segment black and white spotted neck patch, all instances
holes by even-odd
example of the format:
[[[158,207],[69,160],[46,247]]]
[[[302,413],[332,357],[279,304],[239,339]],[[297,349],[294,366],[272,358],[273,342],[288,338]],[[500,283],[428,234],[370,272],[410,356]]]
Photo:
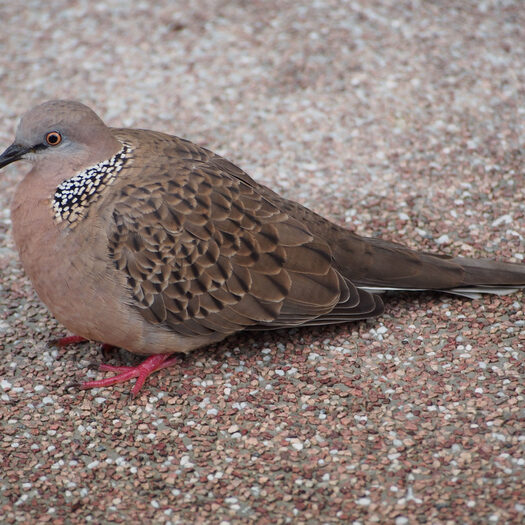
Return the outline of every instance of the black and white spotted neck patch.
[[[130,158],[131,148],[129,144],[123,143],[122,149],[110,158],[86,169],[74,176],[62,182],[55,191],[52,202],[55,222],[67,221],[72,228],[86,217],[89,208],[100,196],[105,187],[111,184]]]

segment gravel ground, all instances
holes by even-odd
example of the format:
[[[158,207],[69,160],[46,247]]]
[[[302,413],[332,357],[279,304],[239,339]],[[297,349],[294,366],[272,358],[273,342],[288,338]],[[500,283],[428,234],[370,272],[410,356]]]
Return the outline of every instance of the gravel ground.
[[[103,359],[95,343],[55,350],[48,341],[65,333],[38,300],[20,266],[11,238],[8,203],[26,165],[6,167],[0,178],[0,455],[0,513],[3,523],[357,523],[524,523],[523,411],[524,294],[471,301],[437,294],[401,295],[390,298],[385,315],[376,320],[334,327],[237,336],[184,358],[180,367],[155,374],[135,401],[128,397],[129,385],[85,392],[69,385],[86,377],[102,377],[87,366]],[[189,138],[227,156],[264,184],[363,234],[383,236],[422,249],[516,261],[524,260],[525,191],[523,164],[525,143],[525,14],[521,0],[447,1],[372,0],[295,2],[286,0],[230,1],[195,0],[183,9],[168,0],[136,3],[112,0],[99,5],[85,0],[9,1],[0,3],[0,84],[0,147],[10,144],[18,116],[34,104],[50,98],[74,98],[89,104],[110,124],[158,129]],[[123,350],[109,357],[112,364],[133,360]]]

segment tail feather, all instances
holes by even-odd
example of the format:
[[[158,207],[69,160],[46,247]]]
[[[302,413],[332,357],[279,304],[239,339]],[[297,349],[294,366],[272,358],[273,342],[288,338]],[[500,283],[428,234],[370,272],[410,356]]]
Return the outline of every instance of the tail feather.
[[[440,291],[451,294],[470,298],[471,299],[476,299],[480,298],[484,294],[489,294],[501,296],[509,295],[518,291],[525,288],[525,286],[511,287],[483,286],[479,286],[477,287],[474,286],[470,287],[460,288],[456,288],[445,290],[440,290]]]
[[[388,287],[358,287],[362,290],[374,294],[381,294],[386,292],[415,291],[413,292],[434,291],[441,292],[473,299],[478,299],[484,294],[491,294],[501,296],[509,295],[518,291],[521,289],[525,289],[525,285],[521,286],[474,286],[450,288],[445,289],[423,288],[410,288]]]
[[[457,257],[450,260],[459,265],[464,269],[464,285],[469,286],[476,286],[480,285],[489,286],[525,286],[525,264],[507,263],[483,258],[481,259],[473,259],[461,257]]]
[[[475,259],[414,251],[402,245],[380,239],[364,238],[346,232],[336,245],[335,258],[337,269],[360,289],[374,293],[389,291],[412,291],[435,290],[474,298],[483,293],[506,295],[525,287],[525,264],[499,262],[488,259]]]

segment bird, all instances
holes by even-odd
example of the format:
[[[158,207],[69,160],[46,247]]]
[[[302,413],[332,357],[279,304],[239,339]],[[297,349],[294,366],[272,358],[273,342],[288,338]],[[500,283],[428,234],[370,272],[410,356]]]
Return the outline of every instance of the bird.
[[[56,319],[76,336],[62,339],[65,343],[91,339],[146,357],[134,367],[101,365],[101,370],[116,372],[114,376],[82,383],[81,388],[105,387],[136,379],[130,393],[136,395],[152,372],[177,364],[176,355],[218,342],[242,330],[267,330],[342,323],[376,317],[384,312],[382,292],[434,290],[473,297],[483,292],[505,294],[525,287],[525,265],[420,252],[385,239],[363,237],[270,190],[226,159],[185,139],[155,131],[108,127],[92,109],[74,100],[48,100],[22,114],[13,143],[0,155],[0,168],[19,160],[31,162],[31,170],[18,182],[11,205],[12,229],[20,260],[37,293]]]

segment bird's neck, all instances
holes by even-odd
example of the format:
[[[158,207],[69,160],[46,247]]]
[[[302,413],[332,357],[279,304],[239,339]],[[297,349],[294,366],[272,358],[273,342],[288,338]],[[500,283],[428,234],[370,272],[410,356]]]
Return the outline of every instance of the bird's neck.
[[[87,217],[90,207],[100,199],[106,189],[114,183],[123,167],[130,164],[132,148],[129,144],[119,143],[119,149],[108,157],[91,163],[86,163],[80,168],[76,164],[52,164],[40,163],[31,170],[17,186],[11,208],[14,219],[25,221],[34,215],[32,210],[37,209],[49,214],[55,224],[61,229],[65,227],[74,228]]]
[[[100,198],[106,188],[113,183],[124,166],[128,165],[131,159],[132,148],[129,144],[123,143],[119,151],[110,157],[102,161],[84,168],[73,176],[66,179],[57,186],[52,196],[53,217],[57,223],[66,222],[68,226],[75,227],[80,221],[86,217],[90,207]]]

